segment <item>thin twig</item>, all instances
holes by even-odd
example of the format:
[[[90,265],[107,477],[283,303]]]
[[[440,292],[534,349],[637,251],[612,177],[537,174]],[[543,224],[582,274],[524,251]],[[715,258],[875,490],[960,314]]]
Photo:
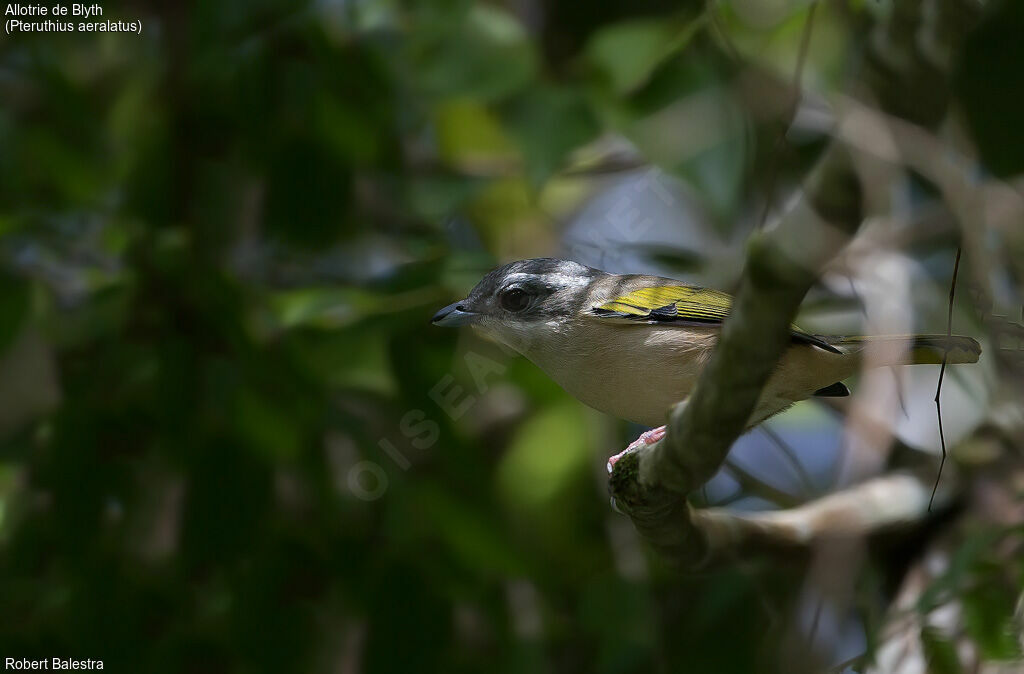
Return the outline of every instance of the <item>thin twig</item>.
[[[934,401],[936,406],[941,448],[941,457],[938,470],[929,501],[928,511],[931,512],[932,505],[947,455],[942,420],[940,397],[948,356],[949,340],[952,335],[952,323],[953,305],[959,265],[961,257],[962,248],[958,246],[955,259],[949,295],[947,322],[947,343],[944,350]]]

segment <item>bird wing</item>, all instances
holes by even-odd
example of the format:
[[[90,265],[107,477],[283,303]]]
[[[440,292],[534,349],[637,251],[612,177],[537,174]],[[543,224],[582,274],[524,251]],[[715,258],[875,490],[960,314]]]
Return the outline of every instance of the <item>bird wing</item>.
[[[701,326],[721,324],[731,310],[732,299],[730,295],[716,290],[684,285],[659,285],[642,287],[609,300],[601,300],[589,309],[590,315],[601,320],[625,323],[659,324],[689,326]],[[807,333],[792,324],[791,330],[793,341],[814,345],[835,353],[842,353],[822,338]]]

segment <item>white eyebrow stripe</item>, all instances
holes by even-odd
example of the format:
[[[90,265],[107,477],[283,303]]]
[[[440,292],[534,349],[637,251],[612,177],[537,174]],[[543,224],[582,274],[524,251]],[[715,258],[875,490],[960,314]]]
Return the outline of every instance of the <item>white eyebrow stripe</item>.
[[[544,274],[543,275],[523,272],[517,272],[507,275],[504,281],[509,282],[535,280],[547,283],[553,281],[558,285],[563,287],[572,286],[583,286],[588,283],[588,279],[584,277],[558,273]]]

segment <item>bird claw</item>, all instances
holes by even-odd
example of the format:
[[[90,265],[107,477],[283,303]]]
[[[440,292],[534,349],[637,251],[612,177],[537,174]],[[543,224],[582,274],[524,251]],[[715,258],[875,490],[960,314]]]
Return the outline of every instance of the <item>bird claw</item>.
[[[666,433],[666,426],[661,426],[644,432],[621,452],[609,458],[606,467],[608,474],[612,473],[615,463],[627,454],[640,448],[654,443],[662,439]]]

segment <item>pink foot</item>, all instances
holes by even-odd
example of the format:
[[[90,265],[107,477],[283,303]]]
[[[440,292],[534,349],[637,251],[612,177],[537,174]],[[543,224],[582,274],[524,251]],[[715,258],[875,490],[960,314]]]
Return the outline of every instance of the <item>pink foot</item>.
[[[644,446],[652,444],[662,439],[666,433],[666,427],[663,426],[648,430],[643,433],[625,449],[621,452],[609,458],[606,468],[610,475],[616,462],[629,453]]]

